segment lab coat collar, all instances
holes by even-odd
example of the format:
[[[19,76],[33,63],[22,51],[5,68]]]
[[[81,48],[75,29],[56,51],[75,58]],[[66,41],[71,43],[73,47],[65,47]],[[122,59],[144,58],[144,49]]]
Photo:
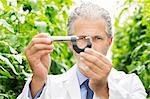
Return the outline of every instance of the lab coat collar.
[[[76,72],[77,68],[77,66],[75,65],[70,69],[72,70],[70,70],[66,73],[66,77],[68,74],[69,78],[69,79],[65,81],[64,82],[65,87],[67,90],[71,98],[72,99],[81,99],[80,87],[77,76]]]

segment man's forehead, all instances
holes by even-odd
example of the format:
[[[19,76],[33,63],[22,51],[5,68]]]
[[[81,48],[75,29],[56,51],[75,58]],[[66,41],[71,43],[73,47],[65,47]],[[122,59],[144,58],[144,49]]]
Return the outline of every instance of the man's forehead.
[[[100,18],[93,19],[91,18],[85,18],[87,17],[83,18],[85,17],[76,19],[74,23],[77,24],[81,24],[82,25],[88,22],[94,24],[99,24],[104,25],[105,24],[105,20],[104,19],[100,17]]]
[[[82,31],[82,34],[94,32],[94,34],[102,32],[104,32],[106,28],[106,25],[105,20],[100,18],[96,20],[95,18],[95,20],[86,18],[85,19],[81,18],[79,19],[78,19],[74,22],[73,29],[74,32],[81,33]]]

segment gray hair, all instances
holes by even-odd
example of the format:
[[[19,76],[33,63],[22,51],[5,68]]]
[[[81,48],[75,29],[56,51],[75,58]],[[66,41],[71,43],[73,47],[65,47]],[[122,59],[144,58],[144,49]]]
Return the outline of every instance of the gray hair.
[[[88,17],[92,19],[104,18],[103,19],[105,20],[107,27],[106,26],[107,30],[107,31],[111,37],[112,33],[112,29],[111,18],[109,12],[103,8],[102,9],[99,5],[93,4],[89,2],[87,3],[82,3],[78,8],[77,6],[71,14],[69,18],[67,28],[68,26],[68,34],[71,35],[72,35],[72,31],[73,23],[74,23],[76,19],[81,18]]]

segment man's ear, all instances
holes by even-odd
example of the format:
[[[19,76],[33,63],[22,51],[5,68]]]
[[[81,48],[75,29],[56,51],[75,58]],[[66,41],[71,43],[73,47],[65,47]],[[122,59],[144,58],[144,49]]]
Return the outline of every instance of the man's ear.
[[[111,45],[113,40],[113,39],[112,35],[109,39],[109,45]]]

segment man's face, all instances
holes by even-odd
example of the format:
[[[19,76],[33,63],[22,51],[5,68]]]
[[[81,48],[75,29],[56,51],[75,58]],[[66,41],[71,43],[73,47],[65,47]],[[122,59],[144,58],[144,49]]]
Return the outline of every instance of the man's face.
[[[92,49],[96,50],[98,52],[104,54],[102,55],[106,55],[107,53],[107,51],[111,43],[111,38],[108,37],[108,33],[106,31],[106,24],[104,20],[105,19],[100,19],[96,20],[86,19],[81,18],[76,20],[75,21],[73,25],[73,35],[76,35],[80,37],[91,37]],[[74,51],[73,50],[76,59],[78,60],[76,61],[79,61],[80,55],[78,54]],[[78,45],[82,46],[85,46],[84,42],[82,42]]]

